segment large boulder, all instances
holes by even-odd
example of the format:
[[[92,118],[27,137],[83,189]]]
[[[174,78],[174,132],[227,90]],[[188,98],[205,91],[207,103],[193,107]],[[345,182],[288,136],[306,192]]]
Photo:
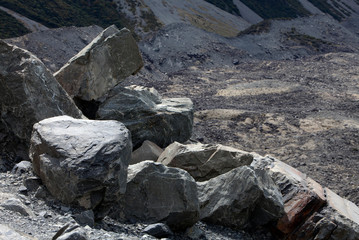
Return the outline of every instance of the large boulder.
[[[237,229],[251,229],[258,228],[269,223],[275,223],[284,213],[282,197],[277,187],[265,170],[255,170],[249,167],[245,166],[237,168],[204,182],[197,183],[198,187],[198,194],[200,202],[200,217],[203,221],[226,226]]]
[[[172,230],[183,230],[191,226],[197,222],[199,218],[199,206],[196,183],[192,177],[184,170],[176,168],[170,168],[158,163],[150,161],[146,161],[136,164],[130,165],[128,169],[127,190],[125,195],[113,209],[111,216],[122,221],[139,221],[149,223],[165,222]]]
[[[130,159],[132,150],[131,137],[129,132],[122,123],[115,121],[78,120],[67,116],[62,116],[43,120],[34,125],[31,141],[30,152],[34,172],[41,178],[44,184],[53,196],[67,204],[72,204],[81,206],[87,209],[92,209],[96,207],[101,203],[105,208],[113,202],[118,200],[121,194],[125,193],[126,187],[127,169]]]
[[[86,101],[97,100],[103,96],[109,90],[127,77],[139,71],[143,65],[143,62],[137,44],[130,31],[127,29],[118,30],[114,25],[112,25],[99,34],[93,41],[72,58],[58,71],[54,75],[67,92],[73,97]]]
[[[39,59],[29,52],[20,48],[10,45],[0,40],[0,143],[6,148],[11,148],[11,141],[15,152],[19,147],[17,145],[23,146],[24,151],[27,152],[27,144],[30,139],[33,124],[46,118],[62,115],[69,115],[76,118],[83,118],[81,111],[75,105],[73,101],[56,80],[51,73]],[[6,144],[1,143],[6,142]]]
[[[109,93],[105,101],[100,104],[97,114],[97,119],[111,119],[123,122],[131,132],[134,148],[139,147],[145,140],[149,140],[161,147],[165,147],[175,141],[183,142],[189,139],[192,133],[193,119],[193,104],[191,100],[187,98],[181,98],[161,99],[158,93],[155,89],[142,87],[134,86],[124,87],[118,86]]]
[[[182,144],[175,142],[168,146],[160,156],[157,161],[167,166],[180,168],[189,172],[196,181],[205,181],[224,173],[225,173],[235,168],[251,164],[253,157],[250,153],[238,150],[237,149],[219,144],[214,145],[212,144],[203,144],[199,143],[191,144]]]

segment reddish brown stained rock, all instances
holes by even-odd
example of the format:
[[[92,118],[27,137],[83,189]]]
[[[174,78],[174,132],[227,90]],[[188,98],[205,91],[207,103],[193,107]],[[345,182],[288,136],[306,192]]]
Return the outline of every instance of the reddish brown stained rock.
[[[325,202],[320,199],[315,193],[307,192],[302,192],[304,193],[299,193],[287,202],[286,202],[284,206],[285,214],[277,223],[277,227],[282,233],[289,234],[309,216],[314,212],[318,210]]]

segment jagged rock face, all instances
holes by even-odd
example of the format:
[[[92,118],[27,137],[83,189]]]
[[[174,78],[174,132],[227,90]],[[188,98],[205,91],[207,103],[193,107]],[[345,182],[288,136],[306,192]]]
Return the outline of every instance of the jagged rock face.
[[[129,30],[125,29],[119,30],[113,25],[106,29],[100,34],[87,46],[76,55],[56,73],[54,75],[71,97],[75,97],[86,101],[97,100],[103,96],[109,90],[127,77],[139,71],[144,64],[137,45]]]
[[[161,99],[156,90],[152,88],[148,88],[137,86],[132,86],[128,87],[117,87],[109,93],[105,101],[100,104],[97,114],[97,119],[111,119],[123,122],[131,132],[132,136],[132,141],[135,148],[139,147],[145,140],[149,140],[161,147],[165,147],[175,141],[183,142],[189,139],[192,133],[193,119],[193,104],[191,100],[187,98],[181,98]]]
[[[34,125],[34,128],[31,140],[30,155],[33,165],[34,172],[41,178],[44,184],[53,196],[65,203],[79,205],[87,209],[91,209],[97,207],[102,201],[102,206],[118,200],[121,194],[125,193],[126,187],[127,167],[130,160],[132,149],[131,138],[129,132],[122,123],[115,121],[105,121],[79,120],[66,116],[62,116],[44,120]]]
[[[196,181],[205,181],[238,167],[250,165],[253,159],[252,155],[246,152],[218,144],[215,145],[198,143],[194,144],[186,144],[186,145],[175,142],[167,147],[165,150],[160,156],[157,161],[167,166],[180,168],[189,172]]]
[[[253,228],[257,228],[272,222],[276,222],[284,213],[282,197],[277,187],[268,174],[262,170],[254,170],[249,167],[246,166],[237,168],[204,182],[197,183],[198,187],[198,193],[200,201],[200,216],[202,220],[238,229]]]
[[[151,223],[164,222],[173,230],[183,230],[191,226],[197,222],[199,217],[199,205],[195,180],[186,171],[176,168],[170,168],[158,163],[150,161],[145,161],[137,164],[130,165],[128,169],[127,188],[126,193],[117,206],[114,207],[111,216],[124,221],[141,221]]]
[[[30,139],[33,124],[46,118],[62,115],[69,115],[80,119],[83,115],[56,80],[40,60],[28,51],[15,47],[0,40],[0,84],[1,120],[3,124],[15,134],[18,138],[28,140]]]

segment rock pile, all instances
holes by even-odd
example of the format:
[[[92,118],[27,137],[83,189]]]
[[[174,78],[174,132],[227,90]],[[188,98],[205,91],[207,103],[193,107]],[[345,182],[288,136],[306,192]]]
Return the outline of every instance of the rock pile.
[[[206,237],[194,225],[199,221],[225,226],[238,230],[253,231],[262,230],[278,239],[359,239],[359,208],[352,203],[340,197],[297,170],[274,158],[261,156],[222,145],[207,145],[199,143],[182,144],[174,141],[186,142],[191,135],[193,120],[193,107],[190,99],[161,99],[156,90],[137,86],[123,87],[115,86],[119,81],[136,72],[142,65],[141,56],[128,30],[120,30],[109,27],[55,75],[72,97],[92,108],[87,110],[98,120],[86,120],[71,99],[40,61],[28,52],[4,43],[0,41],[0,56],[2,60],[0,68],[1,127],[30,147],[31,166],[23,162],[14,168],[13,173],[18,174],[32,170],[38,177],[27,177],[19,191],[37,198],[51,198],[62,203],[61,211],[67,212],[78,224],[71,221],[54,234],[52,239],[89,239],[87,232],[91,232],[97,222],[110,217],[114,222],[150,224],[144,231],[157,237],[171,236],[172,232],[184,231],[190,239]],[[15,196],[5,195],[0,191],[0,208],[36,219],[30,204]],[[5,225],[0,225],[0,238],[6,232],[10,238],[29,239],[33,237],[19,233]],[[39,214],[44,218],[51,216],[46,211]],[[74,208],[81,210],[77,214],[68,213]],[[140,147],[132,153],[132,146]],[[114,225],[105,228],[116,229]],[[82,228],[77,224],[88,225]],[[101,75],[103,69],[107,74]]]

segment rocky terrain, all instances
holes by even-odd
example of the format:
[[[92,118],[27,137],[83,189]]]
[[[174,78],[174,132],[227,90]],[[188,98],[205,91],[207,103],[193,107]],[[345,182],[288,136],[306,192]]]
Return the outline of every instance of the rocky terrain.
[[[45,30],[5,41],[33,52],[44,64],[31,54],[20,49],[13,50],[1,41],[0,93],[1,105],[0,141],[1,147],[0,199],[1,211],[0,238],[9,239],[142,239],[170,238],[179,239],[357,239],[359,235],[359,209],[352,203],[359,204],[357,167],[359,123],[356,109],[359,98],[358,89],[359,40],[356,30],[356,6],[354,1],[343,1],[335,7],[344,13],[349,5],[352,13],[339,22],[308,1],[301,0],[305,9],[316,15],[287,20],[263,20],[263,12],[247,11],[243,1],[234,1],[242,17],[229,33],[221,31],[219,19],[230,22],[235,18],[203,1],[194,6],[192,1],[158,3],[144,1],[136,5],[129,1],[116,2],[136,23],[135,29],[141,39],[137,46],[128,31],[111,27],[102,32],[102,27],[66,28]],[[209,16],[218,16],[208,25],[200,20]],[[56,118],[44,119],[64,114],[83,119]],[[147,229],[156,227],[161,228],[159,236]],[[131,132],[131,142],[128,136],[124,126]],[[113,125],[118,120],[125,125]],[[167,225],[153,226],[154,222]]]

